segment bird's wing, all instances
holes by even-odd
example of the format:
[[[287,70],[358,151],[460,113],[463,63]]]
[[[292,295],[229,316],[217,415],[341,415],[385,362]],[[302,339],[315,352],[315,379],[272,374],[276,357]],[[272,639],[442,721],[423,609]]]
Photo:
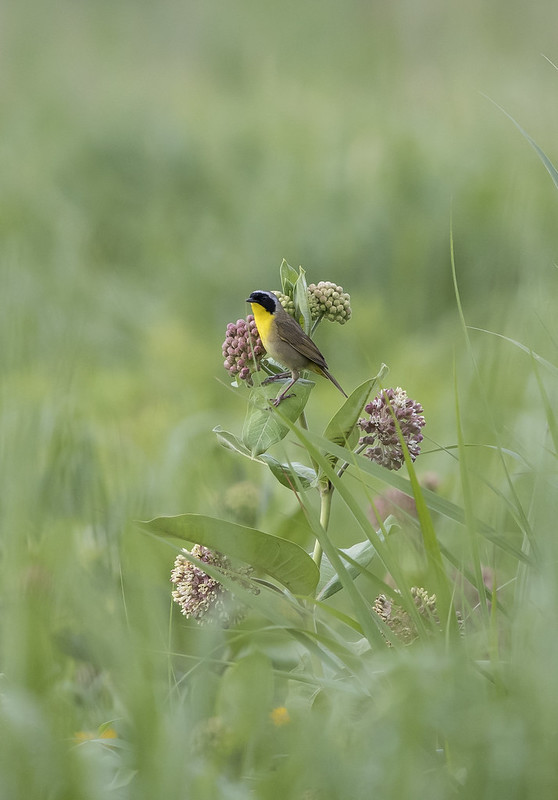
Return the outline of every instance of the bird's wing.
[[[327,364],[324,357],[315,344],[303,330],[296,320],[286,314],[286,319],[282,320],[283,331],[278,331],[279,338],[296,350],[302,355],[319,366],[327,369]],[[293,337],[297,337],[297,344],[293,343]]]

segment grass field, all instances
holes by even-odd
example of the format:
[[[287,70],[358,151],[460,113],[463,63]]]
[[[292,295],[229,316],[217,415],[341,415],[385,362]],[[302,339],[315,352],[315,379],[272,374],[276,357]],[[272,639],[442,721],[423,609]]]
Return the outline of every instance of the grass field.
[[[0,650],[0,799],[66,800],[219,799],[485,798],[554,800],[558,789],[558,608],[557,375],[557,184],[508,113],[556,164],[557,88],[556,4],[456,2],[205,2],[38,3],[27,0],[4,7],[0,35],[0,297],[1,629]],[[389,365],[383,386],[402,387],[425,408],[424,442],[414,468],[392,472],[338,449],[350,464],[327,497],[294,477],[294,491],[280,484],[266,465],[226,450],[212,431],[216,425],[241,437],[249,393],[232,388],[220,353],[227,323],[247,315],[245,299],[253,289],[278,289],[281,260],[305,269],[308,282],[334,281],[351,294],[352,317],[346,326],[322,323],[315,337],[337,379],[350,392]],[[302,546],[314,559],[284,549],[273,584],[255,594],[225,575],[223,582],[246,604],[246,617],[228,627],[186,620],[171,599],[170,573],[180,544],[137,522],[180,513],[222,519],[211,535],[226,546],[252,548],[228,524],[242,524]],[[306,407],[308,433],[298,427],[270,448],[269,456],[328,470],[326,426],[343,402],[334,386],[318,378]],[[379,593],[398,599],[417,637],[411,644],[371,610]],[[415,508],[381,527],[371,511],[403,486],[411,494],[416,469]],[[323,548],[322,575],[338,573],[340,592],[317,603],[310,578]],[[425,619],[414,606],[410,587],[423,587],[437,598],[436,612]],[[357,578],[338,551],[361,542],[369,557]]]

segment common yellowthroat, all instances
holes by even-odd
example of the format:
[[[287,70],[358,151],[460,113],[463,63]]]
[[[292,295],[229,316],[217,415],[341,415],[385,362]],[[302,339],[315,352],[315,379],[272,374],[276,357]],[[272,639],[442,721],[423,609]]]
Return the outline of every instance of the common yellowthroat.
[[[286,312],[277,297],[271,292],[258,290],[251,293],[247,300],[251,305],[257,329],[263,345],[269,355],[280,364],[286,367],[288,371],[268,378],[264,383],[287,377],[290,371],[292,380],[272,403],[277,407],[283,399],[292,396],[287,393],[299,378],[301,370],[310,370],[327,378],[347,397],[346,393],[328,370],[325,358],[311,339],[303,330],[297,321]]]

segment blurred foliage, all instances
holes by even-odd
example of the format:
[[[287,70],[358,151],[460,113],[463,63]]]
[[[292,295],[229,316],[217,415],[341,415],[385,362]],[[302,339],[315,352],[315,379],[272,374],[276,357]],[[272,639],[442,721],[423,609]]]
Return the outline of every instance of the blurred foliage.
[[[469,353],[459,326],[450,269],[450,223],[466,322],[510,336],[556,361],[556,191],[533,151],[487,96],[506,109],[556,162],[557,93],[556,50],[556,7],[552,0],[460,3],[437,0],[282,2],[69,2],[18,1],[2,7],[0,33],[0,282],[0,453],[1,495],[0,793],[7,798],[120,798],[371,797],[555,797],[557,714],[555,482],[543,405],[528,355],[504,341],[472,331]],[[297,643],[258,623],[244,634],[191,628],[169,619],[170,571],[175,551],[138,533],[133,520],[188,511],[232,516],[225,492],[238,483],[257,487],[260,506],[250,509],[250,524],[306,544],[309,532],[296,500],[255,463],[240,463],[214,441],[213,426],[238,429],[246,404],[228,387],[220,350],[227,323],[245,314],[244,300],[254,288],[276,289],[281,258],[306,269],[309,281],[334,280],[351,293],[353,319],[341,329],[320,330],[319,341],[340,384],[352,388],[389,363],[392,385],[401,385],[425,407],[430,441],[419,468],[439,472],[441,494],[461,496],[457,451],[436,452],[456,442],[453,376],[456,372],[466,442],[476,514],[506,534],[515,529],[514,506],[499,501],[510,486],[496,444],[518,453],[512,485],[541,537],[542,569],[514,607],[512,586],[502,590],[511,616],[475,630],[460,652],[435,645],[365,657],[356,684],[300,686],[288,699],[286,673],[310,658]],[[321,381],[312,395],[312,428],[322,430],[338,402],[334,388]],[[421,575],[414,530],[393,546],[409,576]],[[331,525],[343,547],[352,544],[353,529],[336,506]],[[467,550],[456,525],[440,522],[441,539]],[[486,664],[497,640],[510,658],[493,671]],[[289,699],[290,723],[278,727],[269,714]],[[228,656],[237,662],[223,682]],[[542,380],[554,397],[548,372]]]

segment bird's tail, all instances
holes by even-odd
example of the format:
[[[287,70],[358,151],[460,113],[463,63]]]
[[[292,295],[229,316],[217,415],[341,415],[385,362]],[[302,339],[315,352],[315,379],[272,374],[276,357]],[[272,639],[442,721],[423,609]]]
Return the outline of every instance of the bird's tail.
[[[321,369],[321,373],[334,384],[345,397],[349,397],[337,381],[328,371],[328,370],[322,367]]]

